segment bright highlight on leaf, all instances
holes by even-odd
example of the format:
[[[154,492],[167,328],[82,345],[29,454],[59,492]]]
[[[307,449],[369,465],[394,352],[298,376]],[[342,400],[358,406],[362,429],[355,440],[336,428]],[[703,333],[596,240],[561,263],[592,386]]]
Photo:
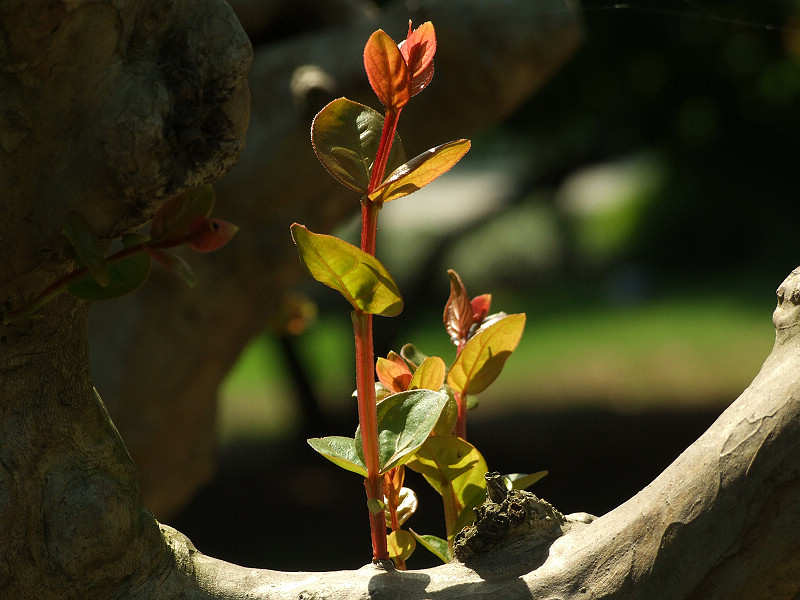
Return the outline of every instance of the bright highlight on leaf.
[[[292,235],[304,264],[315,279],[340,292],[354,308],[368,314],[376,314],[384,316],[395,316],[401,312],[403,304],[398,288],[386,269],[377,259],[352,245],[332,236],[313,233],[301,225],[296,223],[291,226]]]
[[[400,109],[407,104],[411,97],[411,76],[404,57],[394,40],[382,30],[377,30],[370,37],[364,49],[364,65],[371,86],[381,102],[385,107],[396,110]]]
[[[479,331],[465,345],[448,372],[447,382],[455,390],[463,394],[478,394],[491,384],[500,373],[506,360],[516,347],[521,337],[525,323],[525,315],[521,313],[506,316]]]
[[[339,98],[326,105],[317,115],[312,123],[311,138],[316,155],[327,171],[342,184],[355,191],[364,194],[368,188],[372,167],[375,160],[383,128],[384,116],[371,108],[345,98]],[[394,170],[406,161],[400,137],[395,134],[386,169]]]
[[[382,203],[406,196],[420,189],[451,169],[467,152],[470,147],[470,142],[464,139],[446,143],[431,149],[415,157],[391,172],[381,185],[370,194],[370,199]]]
[[[421,389],[438,390],[443,386],[445,376],[446,366],[443,360],[438,357],[428,357],[423,362],[415,371],[407,389]]]

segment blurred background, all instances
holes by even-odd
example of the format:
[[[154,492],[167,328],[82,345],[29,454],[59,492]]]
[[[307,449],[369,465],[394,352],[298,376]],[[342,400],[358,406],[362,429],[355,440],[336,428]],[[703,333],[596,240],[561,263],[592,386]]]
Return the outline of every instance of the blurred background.
[[[502,123],[472,138],[473,149],[454,170],[414,196],[387,205],[381,214],[377,255],[397,278],[407,306],[398,318],[376,320],[378,356],[409,342],[450,362],[455,352],[442,328],[441,313],[449,291],[447,268],[458,270],[471,295],[493,293],[493,310],[528,313],[526,333],[498,381],[481,396],[468,421],[469,439],[482,451],[491,469],[506,472],[550,471],[532,490],[562,511],[603,514],[641,489],[689,445],[750,382],[773,345],[774,290],[800,261],[795,235],[800,219],[796,177],[800,148],[800,3],[793,1],[634,1],[623,4],[584,2],[580,11],[585,37],[583,44],[547,85]],[[336,294],[307,278],[292,306],[308,320],[298,337],[267,331],[249,346],[223,384],[218,415],[219,459],[216,475],[170,523],[188,535],[202,552],[248,566],[295,570],[356,568],[369,560],[369,534],[361,481],[315,454],[303,441],[310,435],[351,435],[356,425],[352,339],[348,308]],[[408,477],[420,496],[420,510],[408,523],[415,531],[443,536],[441,502],[422,480]],[[408,563],[413,568],[437,564],[420,548]],[[350,240],[357,235],[358,223],[342,222],[337,233]],[[522,0],[512,9],[524,13],[534,9]]]

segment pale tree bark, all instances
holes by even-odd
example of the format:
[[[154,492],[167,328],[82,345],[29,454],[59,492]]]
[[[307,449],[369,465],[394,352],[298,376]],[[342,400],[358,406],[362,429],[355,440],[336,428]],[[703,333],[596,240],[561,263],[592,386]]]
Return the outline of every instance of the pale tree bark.
[[[138,466],[146,504],[159,518],[167,519],[214,470],[217,387],[246,344],[265,329],[287,294],[305,276],[288,232],[295,220],[318,232],[326,232],[359,210],[357,195],[339,185],[320,167],[309,142],[310,119],[328,101],[343,95],[380,109],[364,75],[363,45],[375,28],[383,27],[397,39],[405,37],[409,18],[417,24],[432,19],[439,37],[434,82],[404,112],[399,129],[409,156],[446,141],[466,137],[502,119],[545,82],[575,50],[581,37],[575,14],[560,0],[517,1],[433,0],[415,3],[395,2],[378,12],[368,4],[349,1],[257,2],[238,0],[231,3],[248,20],[247,27],[258,40],[264,31],[279,30],[289,6],[296,11],[295,21],[311,20],[316,30],[257,45],[250,80],[253,102],[246,148],[237,165],[217,185],[218,215],[243,227],[225,251],[191,259],[201,282],[191,290],[169,273],[156,269],[148,285],[127,299],[95,305],[90,320],[91,355],[96,382]],[[255,6],[277,20],[256,19]]]
[[[486,538],[486,550],[435,569],[401,573],[375,565],[337,573],[284,573],[238,567],[201,555],[180,533],[159,524],[141,501],[135,466],[93,386],[89,370],[86,304],[64,296],[44,308],[38,318],[3,327],[0,339],[0,598],[95,599],[469,598],[796,598],[800,592],[800,431],[800,269],[779,288],[775,347],[754,382],[708,431],[649,486],[619,508],[597,519],[578,514],[563,521],[535,498],[526,498],[530,518],[521,534]],[[144,224],[164,196],[217,177],[240,155],[249,101],[244,78],[251,61],[250,47],[227,6],[216,1],[21,2],[0,0],[0,190],[0,295],[3,311],[14,310],[69,268],[60,231],[68,212],[81,211],[105,240]],[[205,322],[179,316],[175,336]],[[221,319],[228,319],[223,294],[213,299]],[[216,339],[205,337],[205,351],[211,354]]]

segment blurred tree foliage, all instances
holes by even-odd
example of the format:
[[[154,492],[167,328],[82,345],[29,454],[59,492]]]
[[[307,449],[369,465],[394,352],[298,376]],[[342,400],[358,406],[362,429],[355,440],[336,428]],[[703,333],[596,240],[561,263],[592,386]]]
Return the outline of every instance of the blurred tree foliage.
[[[502,135],[533,138],[538,149],[530,186],[555,183],[578,167],[646,152],[657,155],[665,178],[635,229],[626,260],[638,262],[654,273],[706,273],[764,267],[778,280],[783,273],[800,264],[800,252],[793,243],[800,220],[797,173],[800,132],[800,2],[783,0],[714,2],[670,1],[583,4],[587,40],[580,52],[548,86],[502,127]]]

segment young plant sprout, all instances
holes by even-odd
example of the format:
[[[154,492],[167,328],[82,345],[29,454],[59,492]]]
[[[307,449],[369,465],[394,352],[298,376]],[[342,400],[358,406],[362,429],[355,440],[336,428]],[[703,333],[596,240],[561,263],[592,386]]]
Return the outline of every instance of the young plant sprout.
[[[408,160],[396,131],[401,111],[411,99],[431,82],[436,44],[434,27],[429,21],[414,30],[410,22],[407,38],[398,44],[380,29],[370,36],[363,54],[368,81],[384,107],[384,114],[343,97],[333,101],[316,114],[311,129],[312,145],[321,164],[341,183],[361,195],[361,243],[359,248],[332,236],[317,234],[296,223],[290,228],[302,262],[314,278],[337,291],[351,304],[356,356],[356,382],[359,425],[353,438],[338,436],[309,439],[309,445],[332,462],[364,477],[374,562],[392,559],[401,570],[418,542],[446,562],[452,558],[454,535],[475,518],[471,509],[484,500],[486,461],[466,439],[466,411],[469,397],[482,392],[495,379],[521,337],[526,315],[489,315],[490,297],[485,295],[470,299],[458,275],[450,270],[451,294],[444,311],[444,325],[457,347],[457,357],[448,370],[444,359],[425,356],[411,345],[375,361],[373,346],[373,315],[396,317],[404,307],[401,295],[389,272],[375,257],[378,214],[384,204],[417,191],[453,167],[469,149],[470,142],[463,139],[442,144]],[[405,466],[419,472],[442,495],[445,512],[446,540],[400,528],[418,507],[415,493],[404,486]],[[521,481],[528,485],[544,474],[540,472]]]

